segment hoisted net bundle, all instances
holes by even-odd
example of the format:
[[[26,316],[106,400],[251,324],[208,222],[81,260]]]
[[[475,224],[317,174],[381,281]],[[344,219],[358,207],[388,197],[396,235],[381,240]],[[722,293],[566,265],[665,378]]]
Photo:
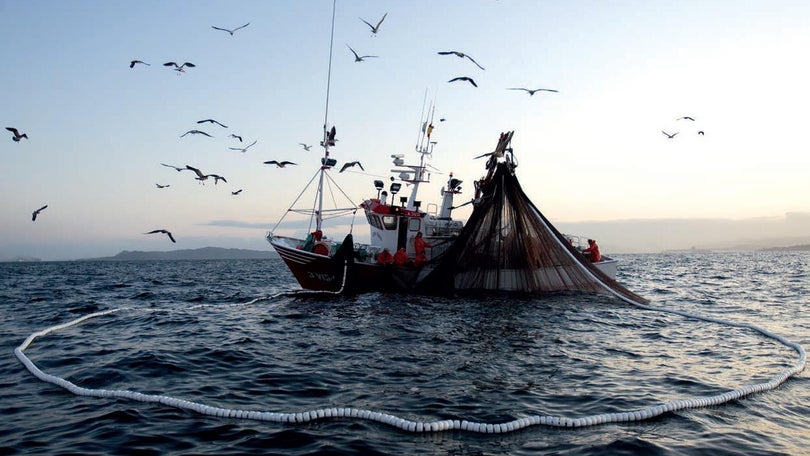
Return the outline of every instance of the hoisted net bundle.
[[[492,290],[542,292],[579,291],[610,293],[634,302],[643,303],[647,300],[631,292],[603,273],[571,245],[567,238],[548,221],[524,193],[514,173],[514,158],[508,146],[512,136],[512,132],[502,134],[495,152],[491,153],[487,166],[489,173],[479,183],[476,205],[459,238],[446,253],[424,284],[430,287],[451,288],[457,290]]]

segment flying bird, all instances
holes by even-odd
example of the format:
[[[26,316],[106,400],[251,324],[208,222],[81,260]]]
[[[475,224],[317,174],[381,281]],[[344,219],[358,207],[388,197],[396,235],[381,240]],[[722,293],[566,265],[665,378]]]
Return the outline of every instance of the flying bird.
[[[378,56],[373,55],[359,56],[356,51],[354,51],[347,43],[347,46],[355,56],[355,62],[361,62],[365,60],[363,59],[370,58],[377,58]]]
[[[228,136],[239,140],[239,142],[242,142],[242,137],[235,134],[230,134],[232,135]]]
[[[704,131],[700,130],[702,131],[698,131],[698,135],[705,135]]]
[[[240,189],[238,190],[230,192],[233,194],[231,195],[238,195],[244,190]]]
[[[194,172],[198,177],[194,178],[200,181],[201,184],[204,184],[204,181],[208,179],[209,176],[201,172],[201,170],[190,166],[191,165],[186,165],[186,169],[188,169]]]
[[[181,65],[177,65],[177,63],[173,62],[169,62],[162,64],[165,66],[175,66],[174,70],[178,72],[179,73],[181,73],[185,72],[184,67],[194,68],[195,66],[194,64],[189,62],[185,62]]]
[[[372,36],[377,34],[382,23],[386,17],[387,15],[387,11],[379,21],[376,26],[373,25],[367,21],[361,18],[359,19],[368,25],[371,28]]]
[[[162,189],[165,188],[170,187],[170,184],[165,185],[157,184],[156,182],[156,186],[158,189]]]
[[[254,142],[247,146],[243,148],[228,147],[230,148],[228,149],[234,150],[238,150],[244,153],[246,152],[248,148],[249,148],[257,143],[257,140],[254,141]],[[239,137],[241,143],[241,136],[240,138]]]
[[[326,141],[321,141],[320,145],[323,146],[335,146],[335,142],[337,141],[336,136],[336,128],[334,125],[329,132],[325,132],[326,137]]]
[[[210,137],[214,137],[203,131],[198,130],[194,129],[196,130],[190,130],[180,136],[181,138],[189,134],[201,134]]]
[[[670,139],[674,138],[679,132],[676,132],[672,134],[670,134],[662,130],[662,133],[668,137]]]
[[[6,130],[12,132],[14,136],[12,137],[13,141],[18,142],[23,138],[29,139],[26,133],[20,134],[19,132],[16,128],[10,127],[6,127]]]
[[[217,184],[219,180],[221,180],[226,183],[227,183],[227,179],[226,181],[225,177],[217,175],[218,174],[209,174],[205,176],[208,177],[214,178],[215,185]]]
[[[232,30],[213,26],[212,27],[213,29],[228,32],[232,37],[236,31],[246,27],[251,23],[247,23],[245,24]]]
[[[198,124],[207,123],[205,122],[211,123],[215,123],[219,125],[224,128],[228,128],[227,126],[213,119],[205,119],[197,121]]]
[[[536,92],[541,91],[554,92],[558,92],[557,90],[551,89],[540,88],[536,89],[518,88],[509,88],[506,90],[521,90],[525,91],[531,96],[533,96]]]
[[[189,169],[187,168],[183,168],[167,164],[161,163],[159,163],[163,166],[172,168],[179,172],[182,171]]]
[[[305,151],[309,151],[310,150],[312,146],[304,143],[299,143],[299,145],[301,145]]]
[[[684,117],[680,117],[677,119],[675,120],[686,120],[695,121],[695,119],[689,116],[682,116]]]
[[[146,234],[165,233],[173,243],[176,243],[176,241],[172,235],[172,233],[167,230],[163,229],[157,229],[146,233],[143,234]]]
[[[437,53],[440,55],[455,55],[460,58],[466,58],[468,59],[481,69],[486,70],[471,57],[462,52],[456,51],[441,51]]]
[[[36,210],[32,213],[32,221],[35,221],[39,213],[48,207],[48,205],[45,205],[40,208]]]
[[[140,60],[132,60],[130,63],[129,67],[133,69],[136,64],[142,64],[148,66],[150,66],[151,65],[147,63]]]
[[[467,81],[471,83],[474,87],[478,87],[474,80],[472,78],[468,77],[457,77],[448,81],[448,82],[461,81]]]
[[[359,161],[351,161],[353,162],[348,162],[343,165],[339,172],[341,173],[345,171],[347,168],[355,166],[355,165],[360,167],[360,169],[364,171],[364,169],[362,165]]]
[[[296,165],[298,164],[289,161],[285,161],[279,162],[275,160],[271,160],[269,161],[265,161],[264,164],[275,164],[277,167],[282,168],[286,167],[288,165]]]

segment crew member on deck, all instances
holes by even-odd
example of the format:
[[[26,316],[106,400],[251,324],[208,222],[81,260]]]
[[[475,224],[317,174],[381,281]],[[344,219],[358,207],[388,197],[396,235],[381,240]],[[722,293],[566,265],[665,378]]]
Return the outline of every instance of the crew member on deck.
[[[601,254],[598,245],[596,241],[592,239],[588,239],[589,247],[581,251],[584,254],[589,254],[591,262],[597,262],[601,261]]]
[[[376,260],[377,264],[384,265],[391,265],[394,261],[394,257],[386,247],[382,252],[379,253]]]
[[[393,259],[393,263],[398,266],[403,266],[407,264],[409,260],[405,248],[399,248],[395,254]]]
[[[422,236],[422,231],[416,233],[416,237],[414,239],[414,245],[415,255],[414,264],[418,267],[427,262],[425,251],[426,247],[432,247],[432,245],[428,243],[424,240]]]

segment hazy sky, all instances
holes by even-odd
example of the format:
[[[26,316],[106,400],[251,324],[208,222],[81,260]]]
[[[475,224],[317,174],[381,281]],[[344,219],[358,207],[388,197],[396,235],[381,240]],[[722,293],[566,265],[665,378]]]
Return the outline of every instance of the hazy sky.
[[[436,100],[436,145],[432,165],[465,181],[461,202],[472,195],[472,181],[483,175],[483,161],[471,159],[492,149],[501,131],[516,130],[513,143],[523,189],[553,223],[662,218],[751,218],[810,212],[810,155],[806,138],[810,95],[810,1],[547,1],[493,0],[423,1],[337,0],[329,121],[337,126],[339,142],[332,155],[340,162],[360,160],[365,168],[332,175],[356,204],[375,194],[371,181],[390,175],[392,153],[403,153],[413,160],[425,93]],[[5,43],[0,67],[3,177],[0,181],[0,259],[21,255],[63,259],[112,255],[122,250],[164,250],[210,246],[270,249],[263,238],[318,169],[326,93],[332,1],[74,1],[0,0],[0,42]],[[199,185],[190,172],[177,172],[159,163],[195,167],[227,177],[228,183]],[[419,199],[436,202],[447,175],[435,173]],[[182,76],[161,64],[171,61],[196,64]],[[244,153],[227,149],[238,145],[231,132],[257,144]],[[486,71],[463,59],[436,53],[455,49],[471,55]],[[278,169],[261,163],[271,159],[296,161],[301,166]],[[529,95],[508,87],[553,88],[560,92]],[[179,242],[171,244],[166,236],[142,234],[159,227],[172,231]],[[6,126],[15,126],[30,137],[15,144]],[[388,13],[376,37],[359,18],[375,23]],[[473,77],[479,86],[446,82],[456,76]],[[356,219],[356,238],[368,238],[364,220]],[[379,55],[356,64],[347,44],[363,55]],[[250,22],[232,36],[211,26],[233,28]],[[212,117],[230,128],[195,123]],[[180,135],[195,127],[215,136]],[[32,223],[31,212],[46,203],[49,207]],[[152,64],[128,68],[134,58]],[[317,144],[307,153],[299,143]],[[669,140],[661,131],[680,134]],[[303,234],[300,228],[279,232]]]

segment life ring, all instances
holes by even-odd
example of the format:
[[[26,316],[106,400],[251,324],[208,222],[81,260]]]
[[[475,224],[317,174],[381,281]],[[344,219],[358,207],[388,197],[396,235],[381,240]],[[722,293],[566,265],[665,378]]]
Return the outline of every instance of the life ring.
[[[320,255],[329,256],[330,249],[329,247],[325,242],[321,241],[318,241],[313,244],[312,252]]]

